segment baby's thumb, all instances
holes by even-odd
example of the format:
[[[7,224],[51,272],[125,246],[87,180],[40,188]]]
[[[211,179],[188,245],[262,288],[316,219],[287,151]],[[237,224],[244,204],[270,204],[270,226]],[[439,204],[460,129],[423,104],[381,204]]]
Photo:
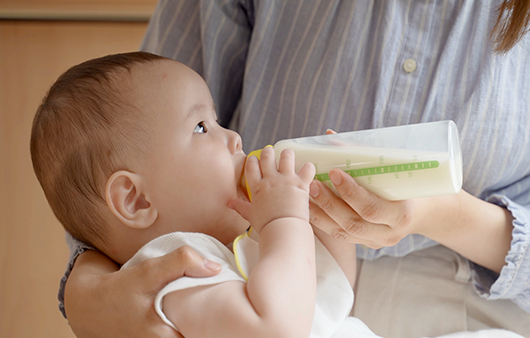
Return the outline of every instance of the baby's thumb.
[[[229,201],[228,206],[230,208],[237,212],[240,216],[244,218],[245,220],[250,221],[249,219],[251,203],[250,202],[238,199],[233,199]]]

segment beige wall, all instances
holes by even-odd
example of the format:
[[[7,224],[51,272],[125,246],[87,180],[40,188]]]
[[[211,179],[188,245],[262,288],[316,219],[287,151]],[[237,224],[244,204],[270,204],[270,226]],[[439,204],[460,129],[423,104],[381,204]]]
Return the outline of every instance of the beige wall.
[[[65,19],[80,18],[92,18],[96,17],[109,19],[110,18],[119,18],[130,21],[133,20],[144,20],[148,18],[156,4],[158,0],[0,0],[0,18],[19,18],[23,19],[34,18],[61,18]]]
[[[32,120],[37,106],[51,83],[67,68],[86,59],[113,53],[138,49],[146,27],[147,22],[102,22],[8,20],[4,10],[0,25],[0,332],[0,337],[18,338],[41,337],[65,338],[74,336],[58,310],[56,295],[59,281],[67,261],[68,253],[62,228],[51,212],[32,170],[29,152],[29,138]],[[57,1],[1,0],[0,13],[11,4],[29,4],[38,2],[42,4],[69,3],[65,0]],[[145,0],[150,6],[154,8],[153,0]],[[121,5],[124,0],[112,0]],[[77,3],[91,2],[70,0]]]

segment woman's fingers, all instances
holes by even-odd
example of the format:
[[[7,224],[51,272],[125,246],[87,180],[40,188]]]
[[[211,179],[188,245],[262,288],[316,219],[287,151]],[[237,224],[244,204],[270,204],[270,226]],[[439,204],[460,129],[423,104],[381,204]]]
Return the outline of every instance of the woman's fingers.
[[[140,293],[157,293],[166,285],[170,282],[184,276],[199,278],[202,277],[209,277],[219,274],[221,266],[217,263],[205,259],[188,246],[183,246],[163,256],[146,260],[137,266],[138,271],[134,271],[135,267],[123,271],[136,274],[139,281]]]
[[[167,283],[183,276],[204,277],[216,275],[220,269],[218,264],[207,261],[190,248],[184,247],[164,256],[148,260],[134,267],[118,271],[116,265],[108,258],[102,254],[94,251],[88,251],[80,255],[66,285],[65,302],[69,323],[75,335],[80,338],[117,337],[140,337],[171,338],[182,337],[178,333],[162,321],[154,309],[153,300],[160,289],[164,287]]]
[[[350,236],[359,237],[363,237],[366,227],[363,225],[364,221],[347,203],[328,189],[324,187],[324,184],[318,181],[313,181],[310,186],[310,194],[319,210],[312,210],[311,219],[311,223],[336,238],[345,238]]]
[[[380,224],[386,224],[394,228],[400,228],[409,224],[412,210],[411,205],[408,201],[388,201],[373,194],[360,185],[350,176],[344,172],[338,169],[332,169],[329,174],[330,178],[341,197],[348,205],[356,211],[358,215],[368,222]]]
[[[310,192],[315,204],[311,207],[311,223],[334,237],[357,243],[361,243],[374,248],[394,245],[410,232],[409,225],[412,215],[409,201],[390,202],[376,196],[357,184],[350,176],[339,170],[333,169],[329,175],[341,197],[338,197],[321,182],[315,181],[311,183]]]
[[[310,215],[310,224],[315,227],[320,229],[334,238],[351,242],[355,242],[354,238],[353,238],[337,223],[317,205],[311,201],[309,205]]]
[[[310,212],[310,224],[314,227],[319,229],[336,239],[341,240],[352,243],[361,244],[365,245],[371,248],[377,249],[382,246],[368,238],[362,238],[353,236],[349,233],[330,217],[317,205],[311,202],[309,206]],[[376,225],[379,226],[385,226],[383,225]]]

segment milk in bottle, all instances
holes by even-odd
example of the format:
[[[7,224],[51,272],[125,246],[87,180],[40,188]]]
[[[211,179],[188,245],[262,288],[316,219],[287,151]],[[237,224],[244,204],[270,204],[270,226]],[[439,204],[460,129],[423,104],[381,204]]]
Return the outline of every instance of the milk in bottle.
[[[458,193],[462,185],[462,160],[456,125],[451,121],[434,122],[342,133],[284,140],[278,142],[273,146],[278,160],[282,150],[290,149],[294,150],[297,173],[306,162],[312,162],[316,168],[316,179],[324,182],[333,189],[328,173],[332,168],[340,168],[354,178],[359,184],[375,194],[389,201]]]

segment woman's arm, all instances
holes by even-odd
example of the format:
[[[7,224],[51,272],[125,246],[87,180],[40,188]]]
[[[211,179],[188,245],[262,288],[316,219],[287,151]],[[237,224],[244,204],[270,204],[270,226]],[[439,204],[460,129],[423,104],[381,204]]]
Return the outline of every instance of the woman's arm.
[[[457,194],[417,200],[414,207],[419,215],[414,232],[423,235],[440,243],[460,254],[475,263],[495,272],[499,273],[506,263],[505,258],[510,249],[513,227],[513,218],[511,213],[506,209],[473,196],[463,190]]]
[[[205,260],[188,247],[183,247],[161,257],[148,260],[136,267],[120,271],[115,263],[101,253],[94,251],[86,251],[78,257],[66,285],[65,294],[65,306],[68,319],[73,332],[78,338],[115,337],[161,337],[167,338],[181,337],[174,330],[166,325],[155,312],[153,305],[153,300],[159,290],[170,281],[183,276],[202,277],[213,276],[219,272],[218,264]]]

